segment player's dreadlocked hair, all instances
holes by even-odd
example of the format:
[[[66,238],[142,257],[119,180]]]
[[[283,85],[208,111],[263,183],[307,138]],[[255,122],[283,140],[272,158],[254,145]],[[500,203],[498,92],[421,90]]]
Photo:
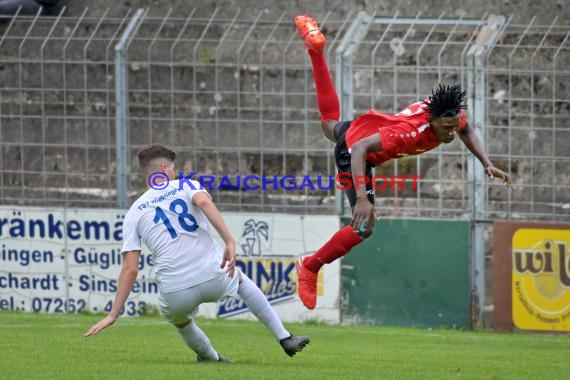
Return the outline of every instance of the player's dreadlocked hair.
[[[429,101],[425,101],[426,104],[430,113],[430,121],[441,117],[454,116],[458,114],[460,110],[466,108],[465,102],[466,92],[461,90],[460,86],[456,85],[450,86],[439,84],[436,90],[432,90],[432,94],[429,98]]]

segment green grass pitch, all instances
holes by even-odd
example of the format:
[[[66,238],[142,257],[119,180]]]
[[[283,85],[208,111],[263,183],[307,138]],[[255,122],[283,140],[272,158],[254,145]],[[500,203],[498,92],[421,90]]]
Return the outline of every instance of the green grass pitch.
[[[470,379],[568,379],[570,375],[570,339],[568,335],[515,334],[383,327],[363,327],[316,324],[286,324],[287,328],[295,334],[308,334],[312,342],[294,358],[286,356],[279,345],[260,322],[200,319],[198,323],[209,336],[215,348],[231,360],[232,364],[197,364],[194,353],[189,350],[172,327],[159,317],[120,318],[116,324],[94,337],[84,338],[83,333],[102,316],[88,315],[55,315],[0,312],[0,379],[222,379]]]

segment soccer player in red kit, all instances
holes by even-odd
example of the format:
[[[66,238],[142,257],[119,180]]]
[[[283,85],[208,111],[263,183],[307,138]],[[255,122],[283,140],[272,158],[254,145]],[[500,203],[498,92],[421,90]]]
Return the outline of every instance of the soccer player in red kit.
[[[313,309],[316,305],[317,276],[321,267],[347,254],[352,248],[360,243],[372,233],[373,219],[376,213],[374,206],[374,191],[372,187],[372,168],[390,160],[410,155],[416,155],[435,148],[444,143],[451,143],[457,134],[467,148],[476,156],[483,166],[487,176],[501,178],[508,189],[510,182],[507,174],[493,165],[487,156],[473,130],[469,125],[464,110],[466,93],[458,86],[447,86],[440,84],[428,99],[411,105],[398,114],[382,114],[373,109],[351,121],[339,122],[340,110],[338,96],[334,87],[323,51],[326,41],[316,22],[308,16],[297,16],[295,20],[296,26],[307,47],[312,64],[318,107],[321,114],[321,127],[325,136],[330,140],[336,143],[335,154],[336,163],[340,176],[354,184],[346,193],[352,209],[352,224],[336,232],[315,254],[299,258],[296,263],[299,283],[299,295],[306,308]]]

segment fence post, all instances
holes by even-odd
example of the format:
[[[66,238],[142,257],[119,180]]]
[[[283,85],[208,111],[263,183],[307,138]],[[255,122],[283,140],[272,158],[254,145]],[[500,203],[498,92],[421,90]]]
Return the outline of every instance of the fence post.
[[[124,31],[115,47],[115,82],[116,116],[115,120],[116,130],[116,176],[117,208],[126,208],[128,204],[129,146],[128,121],[128,74],[126,53],[132,37],[136,32],[137,28],[142,21],[144,10],[138,9]]]
[[[471,205],[470,252],[470,275],[472,327],[482,326],[485,301],[485,238],[484,234],[487,216],[486,209],[486,180],[484,171],[477,159],[474,155],[470,155],[467,161],[468,180],[471,185],[470,192]],[[470,69],[468,73],[468,110],[471,125],[483,148],[486,142],[485,136],[486,108],[487,72],[487,58],[496,40],[502,32],[505,18],[501,16],[491,16],[482,28],[467,54],[471,56]]]
[[[467,162],[468,181],[471,185],[470,194],[471,201],[470,256],[470,275],[472,299],[472,315],[473,327],[480,325],[485,302],[485,256],[484,225],[481,220],[485,219],[486,193],[484,171],[480,168],[477,159],[474,155],[470,155]],[[471,126],[484,147],[483,131],[485,116],[485,74],[483,61],[481,56],[472,56],[472,67],[468,74],[469,101]]]
[[[365,36],[373,20],[373,16],[368,16],[366,12],[359,12],[340,43],[335,52],[335,85],[339,95],[340,107],[340,120],[352,120],[354,116],[353,112],[354,108],[353,73],[352,63],[354,54],[357,50],[360,43]],[[344,214],[344,198],[341,190],[335,187],[335,211],[339,214]]]

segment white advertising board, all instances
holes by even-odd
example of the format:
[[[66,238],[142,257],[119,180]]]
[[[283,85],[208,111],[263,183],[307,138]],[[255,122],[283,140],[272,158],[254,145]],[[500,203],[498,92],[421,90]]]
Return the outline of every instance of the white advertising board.
[[[122,262],[121,251],[123,210],[59,209],[0,207],[0,310],[13,310],[56,313],[63,312],[105,312],[110,310]],[[309,319],[338,324],[340,318],[340,265],[338,261],[325,266],[319,275],[318,304],[315,310],[307,310],[299,300],[297,293],[297,278],[294,266],[296,257],[315,252],[339,227],[339,220],[337,216],[223,213],[224,218],[237,243],[237,266],[261,288],[284,322],[296,322]],[[139,266],[139,275],[123,311],[124,316],[133,316],[142,314],[158,303],[158,289],[154,279],[152,257],[148,249],[143,249]],[[199,316],[253,319],[241,299],[225,299],[220,304],[203,304]]]

